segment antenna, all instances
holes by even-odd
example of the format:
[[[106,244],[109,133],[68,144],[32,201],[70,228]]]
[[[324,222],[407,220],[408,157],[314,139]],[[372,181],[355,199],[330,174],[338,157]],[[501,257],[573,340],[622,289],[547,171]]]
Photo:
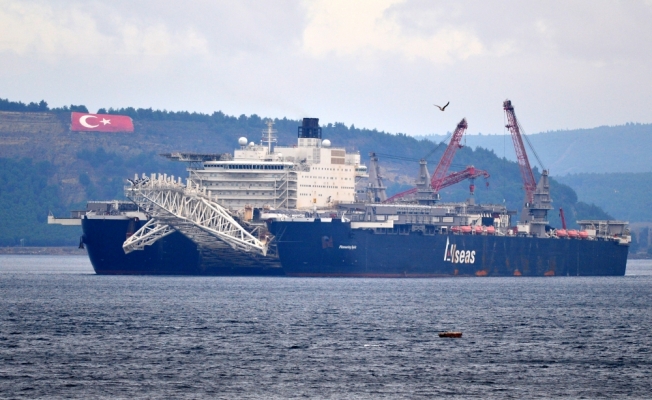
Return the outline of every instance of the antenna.
[[[277,143],[277,135],[276,137],[277,130],[273,129],[274,121],[270,119],[266,120],[267,129],[262,131],[262,138],[261,143],[263,144],[267,143],[268,150],[268,154],[272,154],[272,143]]]

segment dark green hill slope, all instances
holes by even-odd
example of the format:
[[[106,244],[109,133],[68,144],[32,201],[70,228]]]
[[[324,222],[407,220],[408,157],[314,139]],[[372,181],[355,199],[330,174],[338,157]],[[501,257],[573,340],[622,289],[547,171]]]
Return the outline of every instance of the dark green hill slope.
[[[53,165],[47,161],[35,162],[29,159],[16,160],[12,159],[0,159],[0,246],[48,246],[71,245],[76,244],[82,230],[78,227],[66,227],[47,224],[48,210],[63,216],[68,214],[68,205],[62,202],[59,195],[59,187],[48,182],[55,172]]]

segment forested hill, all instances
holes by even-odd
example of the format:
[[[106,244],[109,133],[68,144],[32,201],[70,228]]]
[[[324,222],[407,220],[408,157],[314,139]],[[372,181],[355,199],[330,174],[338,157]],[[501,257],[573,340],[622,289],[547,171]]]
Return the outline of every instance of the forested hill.
[[[627,173],[652,172],[652,165],[649,161],[652,153],[652,124],[629,123],[621,126],[603,126],[591,129],[585,129],[547,132],[528,135],[529,139],[545,166],[553,176],[561,176],[571,173]],[[516,160],[510,135],[497,134],[489,135],[467,135],[465,139],[467,146],[478,147],[494,150],[497,155],[504,156],[511,160]],[[439,135],[432,135],[421,137],[438,143],[446,137]],[[531,162],[536,162],[535,158],[530,156]]]
[[[127,114],[134,119],[135,133],[70,132],[70,109],[85,111],[84,105],[50,110],[45,102],[27,104],[21,110],[14,102],[0,101],[0,187],[0,246],[15,245],[23,239],[26,244],[36,245],[76,243],[79,233],[72,228],[65,228],[69,234],[63,234],[58,228],[44,224],[47,208],[61,216],[68,209],[79,208],[88,200],[102,200],[122,197],[122,188],[126,178],[141,173],[163,172],[185,177],[184,165],[167,161],[157,154],[176,151],[211,152],[233,152],[239,137],[244,136],[250,141],[260,141],[265,119],[256,115],[235,117],[216,112],[211,115],[185,112],[172,112],[132,108],[99,110],[103,113]],[[391,194],[411,186],[418,171],[418,159],[430,153],[429,161],[431,171],[443,152],[445,145],[438,146],[427,140],[418,140],[403,134],[392,134],[322,121],[323,137],[331,140],[334,146],[359,151],[365,163],[371,150],[380,154],[382,170]],[[520,174],[516,164],[500,158],[490,151],[465,147],[458,151],[451,170],[460,170],[469,165],[486,170],[492,175],[487,188],[483,182],[476,182],[476,202],[504,203],[512,209],[520,209],[523,197]],[[555,208],[564,207],[570,221],[585,218],[608,218],[607,214],[599,208],[587,203],[579,202],[573,189],[552,180],[552,189]],[[274,119],[280,144],[295,144],[300,120]],[[468,198],[468,181],[443,190],[441,194],[445,201],[460,201]],[[551,211],[550,218],[553,225],[559,226],[558,214]],[[14,108],[10,111],[2,111],[7,104]]]

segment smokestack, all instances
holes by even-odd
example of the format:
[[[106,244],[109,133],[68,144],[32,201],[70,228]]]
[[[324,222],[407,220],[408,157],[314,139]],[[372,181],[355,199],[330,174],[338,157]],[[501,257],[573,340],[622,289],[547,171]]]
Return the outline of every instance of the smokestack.
[[[321,134],[321,129],[319,126],[319,118],[303,118],[302,126],[298,127],[298,138],[314,138],[321,139],[322,135]]]

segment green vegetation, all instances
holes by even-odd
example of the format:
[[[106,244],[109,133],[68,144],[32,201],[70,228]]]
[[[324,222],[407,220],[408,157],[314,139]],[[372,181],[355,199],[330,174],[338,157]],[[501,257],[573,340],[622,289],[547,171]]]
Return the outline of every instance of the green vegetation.
[[[47,225],[48,210],[59,215],[69,215],[68,205],[61,203],[58,187],[47,182],[53,176],[55,169],[49,162],[34,162],[30,159],[13,160],[0,158],[0,246],[51,246],[74,245],[78,242],[82,230],[78,227],[66,227],[54,225]]]
[[[132,178],[137,172],[140,176],[141,171],[163,172],[177,176],[186,176],[183,164],[169,162],[152,152],[142,153],[136,156],[128,157],[122,156],[113,152],[108,152],[102,147],[93,150],[85,149],[77,152],[77,158],[88,163],[93,171],[93,175],[100,177],[93,183],[87,172],[79,173],[79,183],[84,187],[86,200],[99,200],[124,199],[124,186],[127,178]]]
[[[88,109],[82,105],[77,105],[65,106],[57,108],[49,108],[48,103],[42,100],[39,103],[31,102],[27,104],[20,102],[15,102],[0,98],[0,111],[27,112],[71,112],[71,111],[88,113]]]

